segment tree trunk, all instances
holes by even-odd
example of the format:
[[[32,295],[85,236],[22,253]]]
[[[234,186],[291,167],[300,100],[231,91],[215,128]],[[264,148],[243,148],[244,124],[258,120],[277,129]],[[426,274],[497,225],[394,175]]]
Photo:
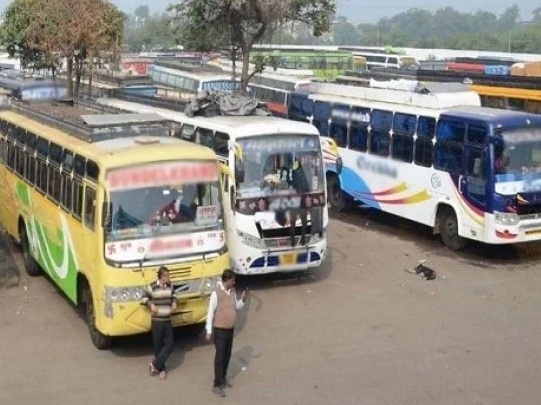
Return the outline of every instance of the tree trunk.
[[[237,49],[234,45],[231,50],[232,69],[232,81],[235,82],[236,80],[236,69],[237,53]]]
[[[88,91],[91,96],[92,94],[92,84],[93,76],[94,58],[94,54],[91,50],[89,53],[89,66],[88,68],[89,72]]]
[[[83,57],[79,56],[76,59],[76,63],[75,70],[76,68],[75,74],[76,78],[74,90],[74,96],[78,98],[80,86],[82,74],[82,58]]]
[[[249,76],[249,71],[250,53],[247,49],[243,49],[243,63],[241,77],[241,94],[246,97],[250,77]]]
[[[73,76],[73,58],[72,56],[68,56],[67,58],[66,56],[67,66],[67,71],[68,91],[68,95],[69,99],[74,97]]]

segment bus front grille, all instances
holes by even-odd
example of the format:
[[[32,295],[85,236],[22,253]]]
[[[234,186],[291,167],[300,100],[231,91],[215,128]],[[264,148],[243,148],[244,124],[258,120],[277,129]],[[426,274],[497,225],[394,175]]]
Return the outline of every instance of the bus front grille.
[[[174,270],[170,270],[170,275],[171,281],[176,282],[174,281],[184,280],[190,277],[191,275],[191,267],[187,267],[187,268],[176,269]]]

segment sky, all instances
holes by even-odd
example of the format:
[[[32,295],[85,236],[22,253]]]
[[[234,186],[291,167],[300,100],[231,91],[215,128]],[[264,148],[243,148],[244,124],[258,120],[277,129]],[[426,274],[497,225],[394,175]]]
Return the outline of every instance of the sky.
[[[435,10],[447,6],[451,6],[461,11],[473,12],[480,9],[491,11],[498,14],[515,3],[521,8],[524,20],[530,19],[532,10],[539,6],[538,2],[529,0],[512,0],[508,1],[498,0],[337,0],[338,4],[338,14],[346,16],[353,22],[359,23],[362,22],[372,23],[381,18],[390,16],[414,7]],[[160,11],[165,9],[173,0],[110,0],[124,11],[131,12],[138,6],[148,4],[152,11]],[[3,9],[11,2],[8,0],[0,0],[0,7]]]

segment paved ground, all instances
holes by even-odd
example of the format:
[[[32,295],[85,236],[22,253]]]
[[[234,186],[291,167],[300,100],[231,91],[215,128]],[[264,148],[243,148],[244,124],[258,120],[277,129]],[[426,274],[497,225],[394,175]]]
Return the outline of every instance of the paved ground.
[[[335,217],[331,222],[332,256],[317,277],[305,279],[266,278],[244,281],[251,285],[252,297],[248,310],[239,325],[231,368],[233,387],[226,399],[214,398],[211,393],[213,348],[200,341],[180,337],[171,362],[173,370],[166,382],[148,378],[146,367],[150,354],[149,337],[125,339],[112,351],[99,352],[92,347],[83,323],[69,304],[45,278],[29,279],[23,275],[16,287],[0,286],[0,404],[147,404],[151,396],[184,404],[236,403],[241,404],[413,404],[417,405],[450,404],[539,404],[541,400],[541,323],[538,318],[541,311],[541,249],[528,246],[517,248],[484,248],[476,245],[464,254],[456,255],[445,250],[427,230],[396,219],[360,210]],[[413,267],[419,259],[428,259],[439,278],[429,283],[403,269]],[[3,261],[0,265],[4,274],[13,274],[11,263]]]

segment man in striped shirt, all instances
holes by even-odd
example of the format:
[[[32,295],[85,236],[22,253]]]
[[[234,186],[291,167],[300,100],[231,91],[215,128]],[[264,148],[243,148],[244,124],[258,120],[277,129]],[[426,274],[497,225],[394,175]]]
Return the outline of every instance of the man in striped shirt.
[[[159,375],[161,379],[166,379],[166,374],[165,363],[169,357],[173,349],[174,343],[173,327],[171,321],[171,314],[177,309],[177,301],[172,288],[168,269],[163,266],[158,269],[158,277],[156,281],[147,286],[143,300],[143,304],[150,306],[152,321],[152,328],[154,348],[154,357],[149,366],[149,372],[151,376]]]

